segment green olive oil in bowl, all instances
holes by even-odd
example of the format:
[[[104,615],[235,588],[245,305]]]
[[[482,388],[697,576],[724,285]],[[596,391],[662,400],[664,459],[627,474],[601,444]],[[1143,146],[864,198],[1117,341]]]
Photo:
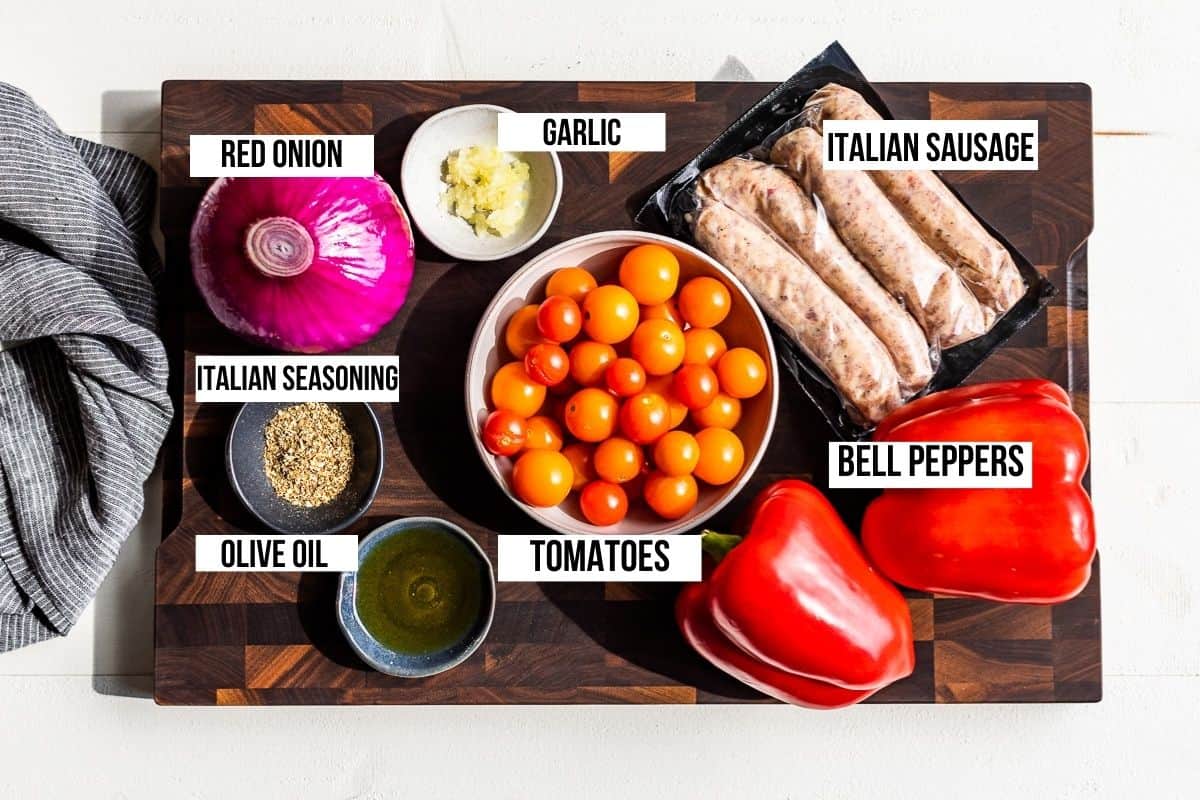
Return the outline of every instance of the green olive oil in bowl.
[[[463,529],[435,518],[408,518],[389,523],[370,534],[360,545],[359,571],[343,574],[339,595],[339,621],[351,645],[367,663],[385,673],[417,678],[443,671],[465,660],[483,640],[490,625],[495,604],[494,577],[489,559]]]

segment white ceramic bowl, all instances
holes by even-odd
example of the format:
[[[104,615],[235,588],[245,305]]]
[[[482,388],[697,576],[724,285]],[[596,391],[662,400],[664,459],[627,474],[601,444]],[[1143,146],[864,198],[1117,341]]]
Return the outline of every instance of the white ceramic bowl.
[[[763,457],[773,429],[778,401],[778,378],[775,353],[767,323],[747,290],[727,269],[697,249],[665,236],[635,231],[610,231],[586,235],[562,243],[540,254],[518,270],[500,290],[483,315],[468,355],[466,382],[466,411],[477,450],[490,474],[514,502],[540,523],[562,533],[601,533],[605,532],[671,534],[694,529],[724,507],[745,485]],[[746,346],[761,354],[768,368],[768,384],[758,396],[744,401],[741,421],[735,429],[745,446],[745,465],[735,480],[718,488],[701,483],[696,507],[681,519],[670,521],[658,517],[638,498],[630,498],[630,513],[621,524],[601,528],[588,523],[580,512],[576,492],[558,507],[536,508],[519,501],[510,488],[513,459],[493,455],[484,448],[478,434],[490,410],[487,394],[491,379],[501,365],[511,359],[504,347],[504,332],[511,315],[522,306],[544,300],[544,287],[551,273],[562,267],[579,266],[591,272],[600,283],[615,282],[620,260],[631,247],[650,242],[670,248],[680,261],[680,283],[703,274],[721,279],[731,291],[732,305],[728,318],[718,328],[730,347]]]
[[[470,224],[442,207],[439,201],[447,185],[442,180],[444,162],[451,152],[472,145],[493,146],[497,144],[497,116],[510,110],[495,105],[475,104],[450,108],[429,118],[414,133],[403,155],[400,182],[406,205],[415,225],[432,244],[454,258],[471,261],[494,261],[519,253],[536,243],[544,234],[553,220],[561,198],[562,172],[557,155],[552,152],[513,153],[530,166],[530,193],[528,209],[516,231],[505,237],[491,235],[477,236]]]

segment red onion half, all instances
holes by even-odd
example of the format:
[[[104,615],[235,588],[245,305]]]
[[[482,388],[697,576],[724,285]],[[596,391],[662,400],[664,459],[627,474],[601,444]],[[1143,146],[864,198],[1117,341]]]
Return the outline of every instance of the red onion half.
[[[191,262],[196,283],[210,310],[223,325],[244,338],[279,350],[308,353],[345,350],[367,341],[395,316],[406,298],[414,267],[414,246],[410,223],[392,189],[378,175],[368,178],[220,178],[212,184],[201,204],[191,230]]]

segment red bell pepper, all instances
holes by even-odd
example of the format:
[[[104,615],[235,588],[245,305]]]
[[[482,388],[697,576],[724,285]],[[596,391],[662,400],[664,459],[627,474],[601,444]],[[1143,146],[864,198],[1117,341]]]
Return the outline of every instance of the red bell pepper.
[[[746,684],[785,703],[813,708],[837,708],[853,704],[872,694],[874,689],[850,689],[781,670],[760,661],[736,647],[714,626],[709,608],[709,588],[707,583],[693,583],[685,586],[678,598],[676,606],[677,621],[681,631],[694,649],[719,668]]]
[[[742,681],[788,703],[824,708],[848,705],[911,673],[915,664],[911,619],[905,599],[869,565],[855,539],[826,498],[813,485],[797,480],[783,480],[763,490],[751,508],[752,523],[745,538],[705,532],[705,550],[720,560],[705,583],[687,586],[676,601],[676,616],[680,629],[693,647],[718,667]]]
[[[929,395],[898,410],[876,427],[876,441],[1033,441],[1032,489],[888,489],[867,508],[862,527],[863,547],[878,570],[901,585],[932,592],[1028,603],[1057,603],[1078,594],[1089,580],[1095,549],[1094,523],[1091,502],[1081,483],[1088,464],[1087,434],[1063,390],[1047,380],[1019,380],[963,387]]]

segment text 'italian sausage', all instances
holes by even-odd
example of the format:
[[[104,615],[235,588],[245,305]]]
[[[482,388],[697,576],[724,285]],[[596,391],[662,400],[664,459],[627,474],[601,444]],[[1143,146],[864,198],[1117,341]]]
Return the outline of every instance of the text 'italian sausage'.
[[[994,319],[1004,315],[1025,292],[1025,284],[1008,250],[989,233],[978,220],[955,196],[936,174],[928,170],[869,170],[868,174],[926,243],[957,272],[981,304],[989,329]],[[880,120],[880,116],[858,92],[837,84],[828,84],[811,96],[804,109],[819,128],[822,120]]]

